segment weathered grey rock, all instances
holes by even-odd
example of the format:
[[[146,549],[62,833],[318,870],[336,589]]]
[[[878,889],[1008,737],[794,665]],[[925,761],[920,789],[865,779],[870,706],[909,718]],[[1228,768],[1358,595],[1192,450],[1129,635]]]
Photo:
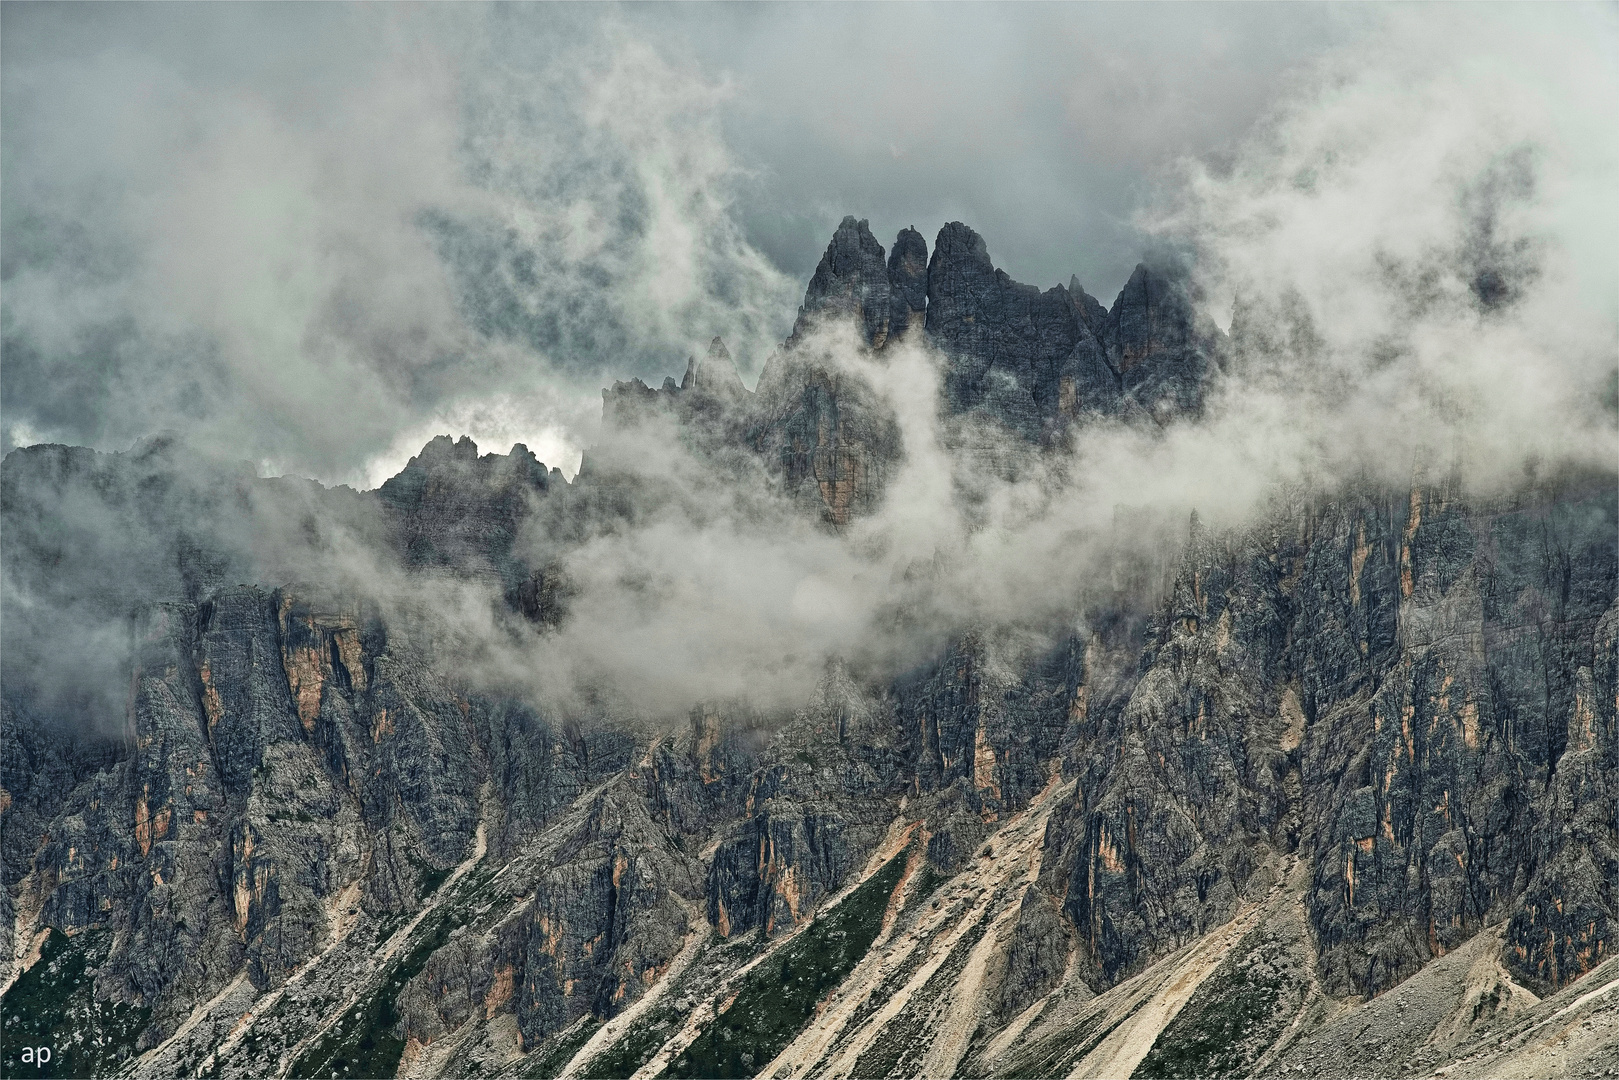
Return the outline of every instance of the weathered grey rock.
[[[721,338],[715,337],[711,342],[705,359],[700,366],[694,357],[689,362],[681,383],[681,389],[719,398],[737,399],[745,395],[745,387],[726,346]]]
[[[954,221],[939,232],[928,271],[927,338],[948,357],[944,391],[950,411],[977,411],[1033,440],[1051,439],[1078,410],[1080,379],[1093,380],[1099,376],[1086,362],[1094,355],[1087,349],[1075,357],[1076,346],[1093,337],[1080,321],[1067,288],[1059,286],[1045,292],[1018,283],[992,265],[984,240],[967,226]]]
[[[707,880],[708,918],[725,937],[759,927],[768,935],[799,926],[825,897],[845,884],[879,842],[894,814],[906,774],[886,704],[861,691],[842,666],[832,666],[808,707],[772,739],[772,744],[756,760],[729,811],[741,819],[718,840]]]
[[[839,529],[859,515],[876,507],[884,494],[888,478],[901,462],[902,448],[897,418],[861,375],[806,358],[794,350],[773,357],[760,378],[754,423],[747,440],[773,471],[787,494]]]
[[[1006,951],[996,1007],[996,1020],[1003,1024],[1012,1020],[1027,1007],[1061,984],[1066,977],[1069,960],[1073,953],[1072,925],[1064,919],[1060,904],[1042,889],[1035,887],[1025,893]]]
[[[797,346],[820,324],[840,318],[852,318],[865,344],[880,348],[887,340],[896,310],[902,310],[908,320],[913,292],[894,301],[889,268],[885,263],[883,248],[871,233],[868,222],[847,215],[839,225],[806,290],[805,298],[788,345]],[[900,257],[897,269],[908,274],[904,257]],[[906,254],[915,259],[908,246]],[[901,249],[896,244],[896,257]]]
[[[891,300],[891,311],[886,342],[904,340],[912,331],[924,330],[927,300],[927,270],[929,261],[925,238],[912,227],[898,233],[888,260],[888,272]]]
[[[1219,332],[1196,314],[1184,272],[1178,267],[1151,267],[1139,264],[1110,309],[1101,337],[1105,341],[1108,363],[1118,375],[1124,396],[1161,422],[1175,415],[1198,413],[1215,360]]]
[[[603,440],[572,485],[518,447],[506,457],[438,438],[376,494],[257,477],[160,440],[119,456],[54,446],[14,452],[0,468],[7,674],[0,700],[0,942],[8,981],[47,927],[92,967],[73,1007],[127,1010],[132,1075],[457,1072],[465,1049],[485,1074],[562,1067],[599,1023],[652,995],[622,1060],[642,1062],[690,1016],[714,1016],[759,950],[808,941],[795,965],[837,952],[817,916],[878,864],[904,876],[860,918],[887,950],[921,924],[917,903],[964,928],[925,985],[962,980],[977,1023],[968,1069],[1071,1068],[1103,1032],[1082,1009],[1129,989],[1257,903],[1268,913],[1218,964],[1143,1067],[1172,1074],[1189,1060],[1226,1075],[1311,1064],[1322,1047],[1375,1069],[1429,1068],[1427,1035],[1354,1059],[1355,1032],[1336,1022],[1309,1028],[1296,1055],[1275,1040],[1307,1002],[1375,995],[1363,1016],[1399,1018],[1374,1003],[1410,998],[1424,1023],[1474,1032],[1540,994],[1572,994],[1619,941],[1619,500],[1612,475],[1560,476],[1486,503],[1439,483],[1280,495],[1263,520],[1218,534],[1193,521],[1172,558],[1128,552],[1051,624],[962,628],[899,676],[833,660],[809,701],[772,716],[738,702],[708,703],[677,719],[632,715],[606,688],[562,708],[470,682],[434,611],[386,606],[323,574],[336,536],[358,537],[399,572],[484,585],[501,632],[545,634],[573,617],[565,556],[581,541],[718,492],[749,499],[761,515],[812,512],[837,529],[878,505],[903,451],[895,418],[866,381],[817,345],[817,323],[853,319],[864,365],[921,327],[945,358],[948,415],[1013,431],[1023,454],[1047,454],[1075,424],[1194,421],[1226,345],[1201,319],[1184,276],[1142,266],[1109,313],[1074,284],[1042,293],[1010,281],[966,226],[947,225],[933,252],[908,229],[890,256],[851,218],[827,250],[795,333],[749,393],[717,338],[679,384],[620,383],[605,395]],[[944,1020],[911,1001],[872,1058],[920,1067]],[[858,985],[898,994],[922,959],[863,982],[785,988],[869,1019],[881,1005],[835,999]],[[1043,824],[1037,879],[977,872],[1009,856],[1000,840],[1031,820]],[[1229,1020],[1239,990],[1245,1026],[1212,1054],[1204,1033]],[[1121,511],[1120,547],[1153,548],[1152,536]],[[991,1038],[1039,1001],[1026,1037]],[[95,730],[63,727],[76,710],[116,721]],[[75,697],[64,670],[98,691]]]
[[[1097,299],[1086,292],[1081,286],[1077,276],[1071,276],[1068,290],[1080,321],[1099,342],[1104,337],[1108,310]]]
[[[408,565],[497,579],[508,589],[515,588],[526,570],[514,560],[512,548],[521,522],[531,513],[531,503],[562,483],[560,471],[546,468],[523,444],[514,445],[509,455],[479,454],[476,444],[467,436],[455,441],[440,435],[429,442],[399,475],[386,481],[377,491],[378,500],[391,512],[394,543]]]

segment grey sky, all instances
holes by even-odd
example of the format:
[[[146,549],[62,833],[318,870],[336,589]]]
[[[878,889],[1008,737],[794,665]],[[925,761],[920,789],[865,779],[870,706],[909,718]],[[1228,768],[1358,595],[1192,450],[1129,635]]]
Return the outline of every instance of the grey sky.
[[[331,482],[378,483],[435,432],[470,433],[494,451],[521,439],[570,472],[590,435],[604,381],[676,373],[711,334],[725,334],[749,379],[789,328],[803,285],[840,216],[865,215],[884,244],[909,224],[930,238],[947,219],[972,223],[1009,274],[1046,287],[1072,275],[1109,304],[1146,241],[1137,216],[1183,180],[1189,156],[1220,175],[1257,122],[1319,83],[1329,59],[1387,35],[1392,8],[1303,5],[858,5],[448,6],[7,4],[0,8],[0,225],[4,262],[1,448],[47,439],[120,450],[151,430],[175,429],[203,448]],[[1570,48],[1611,52],[1612,9],[1565,12]],[[1442,49],[1448,23],[1412,21],[1400,33]]]
[[[576,612],[564,631],[514,645],[479,583],[434,583],[433,602],[501,682],[589,686],[600,672],[649,709],[673,710],[740,690],[801,702],[833,653],[906,662],[968,625],[1056,619],[1110,558],[1116,509],[1126,505],[1178,535],[1192,507],[1216,529],[1251,521],[1276,494],[1374,479],[1395,489],[1428,467],[1490,497],[1520,485],[1528,462],[1606,471],[1619,456],[1619,139],[1619,9],[1609,6],[658,6],[0,5],[0,434],[5,448],[50,440],[119,451],[155,431],[177,431],[196,456],[160,442],[129,462],[188,461],[169,503],[134,497],[124,518],[44,492],[39,520],[75,536],[84,581],[48,562],[5,579],[9,660],[116,727],[127,681],[109,612],[124,593],[166,586],[128,566],[181,567],[166,551],[208,527],[258,581],[340,579],[382,599],[426,596],[359,524],[305,535],[307,485],[272,483],[239,520],[216,520],[234,457],[261,471],[372,487],[441,432],[501,453],[518,440],[570,473],[594,438],[603,384],[634,375],[656,382],[721,333],[749,381],[791,326],[805,281],[842,214],[866,215],[885,244],[901,226],[970,222],[1007,273],[1043,287],[1075,276],[1107,303],[1149,243],[1182,247],[1221,326],[1242,302],[1246,327],[1198,420],[1155,429],[1087,424],[1067,456],[1031,457],[1015,482],[946,447],[938,406],[937,356],[913,342],[873,358],[831,325],[823,352],[894,407],[907,453],[882,505],[842,538],[734,484],[718,496],[712,469],[665,432],[640,432],[629,456],[668,506],[565,552]],[[557,555],[539,525],[523,539],[536,566]],[[1512,302],[1480,306],[1476,285],[1487,271]],[[915,628],[897,636],[888,615],[900,609]]]

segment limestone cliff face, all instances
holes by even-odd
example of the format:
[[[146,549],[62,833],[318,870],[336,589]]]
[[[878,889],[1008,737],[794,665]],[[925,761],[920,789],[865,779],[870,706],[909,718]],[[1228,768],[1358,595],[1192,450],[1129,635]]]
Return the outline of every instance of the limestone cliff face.
[[[1219,347],[1220,331],[1196,319],[1183,273],[1139,265],[1109,312],[1080,288],[1077,279],[1044,292],[1018,283],[992,265],[985,241],[964,224],[951,222],[940,231],[928,272],[927,336],[947,357],[946,393],[951,410],[990,418],[1037,442],[1057,439],[1075,419],[1103,416],[1164,421],[1198,413]]]
[[[888,339],[894,312],[894,288],[881,246],[870,231],[868,222],[851,217],[843,219],[809,283],[789,344],[798,344],[818,323],[845,318],[852,319],[863,342],[880,348]]]
[[[885,253],[861,221],[845,220],[815,273],[796,330],[749,392],[719,340],[660,388],[621,382],[604,395],[604,435],[571,485],[524,450],[485,456],[468,440],[436,439],[376,493],[329,490],[195,461],[170,442],[115,455],[59,446],[16,450],[0,468],[7,588],[7,681],[0,699],[0,934],[8,1020],[47,1034],[93,1017],[102,1040],[85,1070],[143,1075],[652,1075],[996,1075],[1236,1073],[1385,1059],[1308,1010],[1374,1019],[1410,985],[1448,1002],[1422,1048],[1506,1047],[1503,1024],[1540,1023],[1619,971],[1619,500],[1613,475],[1570,476],[1481,503],[1437,483],[1286,496],[1249,527],[1216,533],[1191,520],[1175,559],[1076,601],[1060,626],[968,626],[907,671],[878,678],[833,658],[813,695],[778,714],[712,701],[677,719],[624,715],[609,692],[559,713],[470,682],[432,611],[388,614],[356,587],[321,582],[322,559],[356,537],[405,575],[485,586],[499,617],[556,627],[578,616],[556,558],[599,529],[631,526],[689,490],[744,490],[842,529],[881,503],[904,449],[888,406],[826,348],[827,332],[881,360],[903,340],[939,350],[946,418],[1002,427],[1032,454],[1055,453],[1074,424],[1194,422],[1225,348],[1176,272],[1141,266],[1109,311],[1073,284],[1041,292],[1009,280],[968,227],[947,224],[932,250],[910,229]],[[59,671],[118,671],[116,701],[64,693]],[[662,439],[701,473],[673,493],[646,464]],[[1210,1051],[1208,1033],[1240,1013],[1243,1034]],[[115,723],[75,729],[65,719],[112,709]],[[75,644],[52,668],[50,642]]]
[[[466,436],[454,441],[443,435],[430,441],[402,472],[378,488],[378,500],[389,513],[393,545],[402,550],[409,565],[495,579],[512,588],[520,571],[512,564],[511,551],[519,524],[530,515],[531,502],[563,482],[559,469],[547,470],[523,444],[516,444],[508,455],[479,455],[476,445]]]
[[[1101,333],[1110,367],[1117,373],[1122,397],[1158,419],[1199,410],[1205,385],[1218,352],[1219,331],[1196,316],[1184,275],[1172,266],[1152,269],[1141,263],[1130,277],[1108,314]]]
[[[761,376],[750,442],[792,497],[817,510],[831,525],[842,528],[857,516],[875,508],[883,496],[889,475],[899,463],[902,451],[897,419],[859,374],[817,362],[790,351],[772,361]]]
[[[1111,373],[1094,365],[1100,353],[1094,337],[1080,320],[1068,289],[1059,285],[1045,292],[1016,282],[993,266],[984,239],[962,223],[950,223],[940,231],[929,267],[927,337],[949,358],[944,390],[952,411],[978,412],[1007,425],[1033,441],[1052,434],[1083,407],[1112,412],[1113,381]]]

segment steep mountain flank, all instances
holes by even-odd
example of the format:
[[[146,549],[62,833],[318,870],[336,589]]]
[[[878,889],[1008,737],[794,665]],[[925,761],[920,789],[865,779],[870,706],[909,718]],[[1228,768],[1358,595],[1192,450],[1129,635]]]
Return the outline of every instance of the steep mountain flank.
[[[1488,499],[1419,473],[1409,485],[1280,491],[1260,519],[1216,531],[1193,516],[1164,560],[1123,555],[1050,619],[965,622],[893,671],[860,656],[826,656],[814,688],[784,707],[728,698],[663,712],[632,704],[605,678],[562,692],[531,671],[486,662],[497,643],[542,645],[588,616],[568,557],[680,510],[700,519],[718,500],[752,524],[784,521],[840,545],[886,505],[911,448],[875,370],[920,348],[939,366],[941,454],[1011,446],[1021,462],[1056,460],[1078,426],[1196,424],[1239,341],[1206,323],[1184,271],[1143,263],[1107,311],[1074,282],[1041,293],[994,268],[982,237],[952,222],[929,249],[910,229],[886,253],[863,222],[845,218],[815,273],[793,332],[749,391],[721,340],[656,389],[636,379],[604,391],[603,434],[571,484],[520,445],[501,456],[440,436],[375,493],[255,476],[158,439],[120,455],[50,445],[14,450],[0,467],[7,605],[0,721],[0,923],[6,1076],[18,1067],[16,1033],[53,1041],[64,1076],[946,1076],[1530,1075],[1592,1068],[1619,1053],[1619,712],[1619,482],[1555,469]],[[914,611],[884,612],[898,636]]]

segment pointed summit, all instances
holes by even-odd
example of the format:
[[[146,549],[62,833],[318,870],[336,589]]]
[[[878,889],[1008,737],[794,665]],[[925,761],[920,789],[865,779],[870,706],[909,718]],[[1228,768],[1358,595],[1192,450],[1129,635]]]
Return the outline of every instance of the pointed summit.
[[[1195,412],[1200,408],[1215,346],[1212,335],[1219,331],[1199,325],[1187,270],[1173,263],[1142,263],[1137,266],[1109,312],[1102,335],[1109,364],[1120,377],[1123,391],[1155,416]]]
[[[899,339],[912,327],[919,329],[924,325],[927,299],[928,252],[926,242],[920,233],[912,227],[900,231],[895,241],[888,263],[888,275],[891,292],[891,311],[888,332],[889,339]]]
[[[689,359],[687,369],[680,385],[682,390],[696,389],[705,393],[729,396],[746,392],[737,368],[722,339],[717,336],[712,339],[705,358],[700,364],[695,357]]]
[[[1102,340],[1108,314],[1107,310],[1097,299],[1086,292],[1081,286],[1076,276],[1071,276],[1068,290],[1080,321],[1098,341]]]
[[[890,286],[884,251],[871,232],[867,220],[857,220],[851,215],[842,219],[809,284],[789,343],[800,341],[819,322],[853,315],[867,344],[879,345],[887,338],[890,313]]]
[[[1059,439],[1068,424],[1085,415],[1112,413],[1118,396],[1117,382],[1084,318],[1084,302],[1060,285],[1045,291],[1018,282],[994,266],[983,237],[962,222],[951,222],[940,229],[928,270],[926,323],[928,340],[945,354],[944,388],[947,407],[955,413],[977,412],[1036,442]],[[1092,300],[1094,318],[1101,307]]]
[[[1192,311],[1182,278],[1140,262],[1121,291],[1107,317],[1105,335],[1109,359],[1115,370],[1125,373],[1153,356],[1168,350],[1185,349],[1191,336]]]

